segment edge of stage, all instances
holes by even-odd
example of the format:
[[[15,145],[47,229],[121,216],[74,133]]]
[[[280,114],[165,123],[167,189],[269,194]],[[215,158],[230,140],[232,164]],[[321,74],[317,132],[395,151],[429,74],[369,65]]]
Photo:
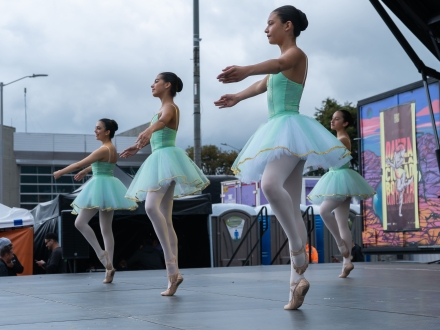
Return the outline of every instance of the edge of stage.
[[[440,277],[440,264],[395,263],[355,263],[355,268],[348,279],[339,279],[341,264],[311,264],[306,274],[311,286],[303,306],[298,311],[284,311],[283,306],[288,302],[290,265],[193,269],[181,269],[185,279],[174,297],[162,297],[159,293],[165,289],[166,279],[164,270],[116,272],[114,283],[103,285],[104,272],[55,275],[41,275],[0,278],[0,329],[134,329],[311,329],[315,330],[372,329],[434,329],[440,325],[440,288],[438,284]]]

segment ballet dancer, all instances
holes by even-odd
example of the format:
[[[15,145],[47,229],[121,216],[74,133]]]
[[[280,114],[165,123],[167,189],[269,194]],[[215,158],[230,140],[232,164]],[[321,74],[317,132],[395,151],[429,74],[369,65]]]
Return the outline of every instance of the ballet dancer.
[[[256,131],[239,154],[232,167],[235,174],[244,182],[261,181],[263,191],[288,238],[291,258],[291,268],[289,302],[283,309],[299,309],[310,286],[304,275],[308,265],[305,247],[307,240],[307,234],[300,208],[302,173],[320,167],[324,168],[341,165],[351,158],[347,149],[336,138],[314,119],[299,114],[299,104],[307,74],[307,56],[296,44],[297,36],[308,27],[307,17],[303,12],[292,6],[284,6],[274,10],[269,16],[265,32],[270,44],[279,46],[281,53],[279,58],[248,66],[227,66],[217,78],[221,83],[231,83],[240,81],[251,75],[267,74],[267,76],[239,93],[223,95],[215,104],[221,108],[231,107],[243,100],[267,91],[267,99],[269,111],[269,120]]]
[[[325,224],[335,239],[343,259],[343,264],[342,273],[338,276],[341,278],[346,278],[354,268],[351,259],[351,251],[352,237],[348,222],[350,207],[350,202],[353,196],[360,200],[367,199],[375,194],[374,190],[360,174],[349,168],[349,162],[340,167],[332,167],[318,182],[314,188],[307,197],[313,204],[320,205],[320,214]],[[351,115],[347,110],[338,110],[333,114],[331,122],[331,129],[336,131],[338,140],[345,145],[347,149],[351,150],[351,143],[350,138],[346,130],[355,123]]]
[[[102,141],[102,146],[82,160],[53,173],[55,179],[59,179],[62,175],[76,171],[86,167],[74,176],[75,181],[80,181],[92,170],[93,175],[72,203],[73,213],[78,215],[75,221],[76,228],[81,232],[97,254],[99,260],[104,266],[106,270],[106,274],[103,283],[112,283],[115,272],[113,266],[114,244],[114,239],[112,229],[112,223],[114,210],[133,210],[137,208],[137,204],[135,202],[128,200],[124,197],[127,190],[121,181],[113,176],[113,172],[117,158],[117,152],[115,147],[111,141],[118,127],[117,123],[113,120],[103,118],[98,121],[94,130],[97,140]],[[101,231],[103,237],[105,250],[102,249],[93,230],[89,225],[89,222],[98,211]]]
[[[140,134],[135,144],[122,152],[119,156],[123,158],[131,157],[147,144],[151,144],[152,152],[139,169],[127,192],[126,197],[136,201],[145,201],[145,209],[163,249],[168,277],[168,288],[160,295],[167,296],[173,296],[183,280],[178,267],[178,242],[172,221],[173,197],[181,197],[199,192],[209,185],[209,181],[198,167],[192,161],[182,149],[175,147],[176,136],[179,124],[180,112],[174,101],[175,94],[183,89],[183,82],[176,74],[169,72],[164,72],[158,75],[151,86],[153,96],[159,98],[162,104],[158,112],[152,119],[148,128]]]

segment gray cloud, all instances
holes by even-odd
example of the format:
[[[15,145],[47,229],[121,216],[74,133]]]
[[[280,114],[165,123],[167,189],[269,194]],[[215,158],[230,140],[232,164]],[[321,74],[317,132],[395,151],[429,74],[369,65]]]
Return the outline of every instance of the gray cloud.
[[[184,88],[176,100],[183,111],[177,145],[184,148],[192,143],[193,132],[192,69],[192,1],[175,0],[147,1],[135,0],[113,1],[45,1],[18,0],[1,2],[0,43],[2,54],[0,61],[0,80],[6,83],[20,77],[34,73],[48,73],[48,78],[28,79],[4,88],[4,123],[24,132],[24,111],[23,88],[28,90],[28,132],[91,133],[97,120],[102,117],[114,118],[122,131],[148,121],[159,108],[159,101],[151,96],[149,86],[160,71],[175,71],[184,81]],[[355,103],[359,100],[420,79],[418,73],[368,1],[336,0],[297,0],[294,4],[308,15],[309,27],[298,39],[298,44],[309,56],[310,69],[300,111],[311,117],[324,98],[331,97],[341,102],[348,101]],[[226,65],[244,65],[256,63],[279,56],[279,48],[268,44],[264,31],[267,18],[271,11],[279,6],[284,5],[284,1],[223,0],[219,1],[200,1],[201,63],[202,143],[220,145],[223,141],[240,149],[258,126],[266,120],[265,94],[245,101],[230,109],[216,109],[212,103],[223,94],[237,92],[262,77],[251,77],[237,84],[223,85],[214,79]],[[409,33],[404,32],[428,65],[439,67],[433,56]]]

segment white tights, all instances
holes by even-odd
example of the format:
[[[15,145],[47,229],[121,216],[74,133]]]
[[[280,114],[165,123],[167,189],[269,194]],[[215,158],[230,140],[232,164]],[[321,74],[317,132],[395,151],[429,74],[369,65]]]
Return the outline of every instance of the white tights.
[[[75,226],[83,235],[92,247],[102,263],[104,261],[103,265],[106,266],[105,257],[103,260],[104,251],[101,247],[93,230],[89,225],[89,222],[92,218],[98,211],[97,209],[81,209],[80,212],[75,221]],[[114,247],[114,239],[112,229],[112,223],[113,215],[114,211],[99,211],[99,219],[101,231],[103,237],[105,250],[108,252],[109,258],[113,265]]]
[[[145,202],[145,210],[153,225],[154,229],[163,249],[166,263],[167,273],[170,275],[175,274],[178,270],[177,257],[178,243],[177,236],[173,227],[172,218],[173,197],[175,182],[173,182],[167,187],[162,187],[160,190],[148,193]]]
[[[272,161],[267,164],[263,173],[262,180],[262,188],[265,195],[270,204],[273,211],[285,232],[289,241],[289,247],[291,251],[296,252],[305,247],[307,240],[307,233],[301,212],[300,207],[302,184],[302,173],[305,162],[298,157],[285,155],[283,154],[280,158]],[[303,252],[299,255],[291,257],[296,266],[302,266],[306,260]],[[292,267],[291,272],[290,283],[298,282],[305,275],[298,275]]]
[[[320,214],[325,224],[335,239],[339,248],[341,252],[345,252],[345,247],[343,247],[343,240],[346,243],[349,251],[349,258],[344,258],[343,265],[351,261],[350,254],[351,256],[352,237],[348,222],[350,208],[350,204],[351,198],[347,198],[346,200],[342,201],[328,199],[323,201],[320,208]],[[335,214],[332,213],[333,209]]]

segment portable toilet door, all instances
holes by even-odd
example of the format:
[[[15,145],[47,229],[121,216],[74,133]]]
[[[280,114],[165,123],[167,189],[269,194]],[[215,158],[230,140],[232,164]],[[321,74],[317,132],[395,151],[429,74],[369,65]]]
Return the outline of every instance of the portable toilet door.
[[[259,265],[261,264],[260,256],[261,254],[258,242],[259,236],[259,226],[254,208],[246,205],[236,204],[213,204],[213,214],[209,217],[211,218],[212,238],[212,244],[214,263],[215,267]]]

